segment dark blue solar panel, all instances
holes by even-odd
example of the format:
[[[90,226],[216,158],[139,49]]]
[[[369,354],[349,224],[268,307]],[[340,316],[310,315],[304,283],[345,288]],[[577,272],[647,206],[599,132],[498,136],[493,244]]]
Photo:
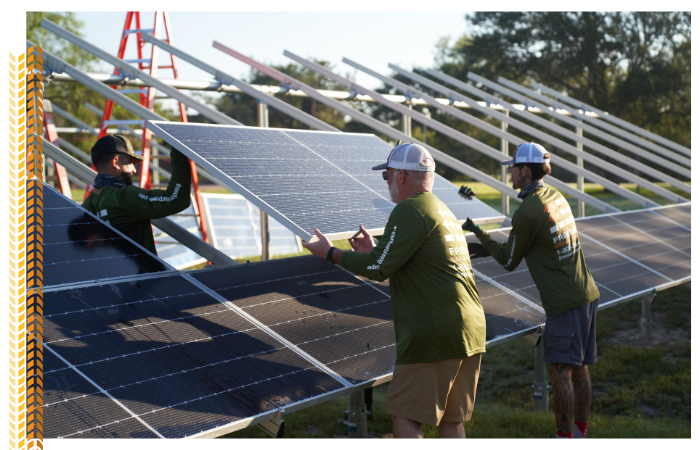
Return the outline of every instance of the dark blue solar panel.
[[[691,276],[691,233],[680,223],[689,223],[689,206],[667,207],[646,211],[636,211],[631,213],[595,216],[576,220],[576,226],[587,266],[599,289],[601,305],[634,295],[646,290],[675,281],[681,281]],[[485,276],[503,285],[539,305],[542,301],[525,262],[512,272],[507,272],[491,256],[472,259],[473,268]],[[499,242],[507,242],[510,230],[488,231],[492,238]],[[470,234],[466,241],[476,243],[477,238]]]
[[[89,214],[81,207],[45,184],[43,190],[43,222],[44,286],[47,287],[71,283],[86,282],[101,279],[166,271],[170,269],[150,253],[140,248],[122,235]]]
[[[141,280],[62,290],[44,293],[44,438],[108,437],[131,438],[157,437],[156,432],[167,438],[181,438],[208,431],[282,406],[328,393],[343,387],[341,383],[210,295],[182,276],[174,275]]]
[[[309,236],[315,227],[327,234],[354,232],[361,223],[368,229],[383,229],[395,204],[391,203],[387,185],[378,171],[372,171],[370,167],[385,162],[392,146],[373,135],[302,131],[158,122],[149,124],[158,135],[174,146],[201,163],[211,165],[211,173],[225,182],[230,178],[246,189],[234,189],[252,201],[256,198],[265,202],[268,213],[284,224],[280,217],[286,218]],[[449,207],[459,220],[502,217],[502,215],[477,199],[466,201],[458,195],[456,186],[436,174],[434,193]]]

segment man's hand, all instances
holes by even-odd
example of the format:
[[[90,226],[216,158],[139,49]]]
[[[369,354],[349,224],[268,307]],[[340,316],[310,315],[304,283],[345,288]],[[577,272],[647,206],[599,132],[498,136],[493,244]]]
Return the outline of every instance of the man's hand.
[[[478,236],[482,234],[483,232],[479,226],[474,223],[471,219],[472,218],[467,218],[467,221],[462,225],[462,229],[473,233]]]
[[[371,251],[376,245],[372,237],[362,225],[360,225],[360,232],[362,237],[353,238],[348,240],[351,246],[355,252],[362,253],[367,253]]]
[[[472,200],[475,196],[475,194],[473,190],[465,185],[463,185],[459,190],[459,194],[469,200]]]
[[[302,246],[310,251],[313,255],[317,257],[325,260],[327,256],[328,252],[332,246],[332,242],[317,229],[314,229],[315,236],[308,241],[302,240]]]

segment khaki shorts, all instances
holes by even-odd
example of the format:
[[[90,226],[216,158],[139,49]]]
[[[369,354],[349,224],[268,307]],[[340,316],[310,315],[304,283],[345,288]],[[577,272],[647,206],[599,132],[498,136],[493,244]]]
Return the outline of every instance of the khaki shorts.
[[[386,413],[392,415],[436,426],[443,420],[450,422],[460,422],[469,421],[473,410],[480,367],[481,353],[467,358],[457,358],[433,362],[399,365],[395,366],[393,377],[388,390],[386,402]]]

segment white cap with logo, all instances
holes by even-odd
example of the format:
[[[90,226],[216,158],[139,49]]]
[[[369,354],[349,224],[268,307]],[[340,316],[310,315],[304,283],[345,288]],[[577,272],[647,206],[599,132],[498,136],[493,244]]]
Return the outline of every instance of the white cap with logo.
[[[392,168],[400,170],[431,172],[435,172],[435,163],[429,152],[423,147],[415,143],[403,144],[399,144],[393,149],[385,163],[372,167],[372,170],[383,170],[388,168]],[[421,162],[427,163],[429,165],[421,165]]]
[[[549,163],[550,159],[544,156],[548,153],[544,147],[536,143],[530,142],[519,145],[516,149],[514,157],[512,160],[504,161],[500,164],[504,165],[508,165],[528,163]]]

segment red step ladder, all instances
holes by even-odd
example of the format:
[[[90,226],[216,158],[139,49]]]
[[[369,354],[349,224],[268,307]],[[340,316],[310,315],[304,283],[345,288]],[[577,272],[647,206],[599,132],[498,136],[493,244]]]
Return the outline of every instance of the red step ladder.
[[[168,14],[164,11],[156,11],[154,17],[154,24],[152,29],[142,29],[140,11],[129,11],[127,15],[121,38],[117,57],[124,60],[128,41],[130,36],[135,35],[137,50],[137,59],[124,61],[134,64],[138,64],[138,69],[146,72],[153,77],[157,77],[158,69],[172,69],[174,79],[178,78],[175,56],[170,55],[170,65],[158,66],[159,46],[151,45],[151,57],[144,57],[144,45],[149,44],[141,38],[142,33],[148,33],[160,39],[161,30],[165,31],[165,41],[173,46],[172,35]],[[145,121],[142,130],[142,155],[144,159],[140,165],[139,186],[145,189],[152,189],[150,169],[152,132],[146,128]],[[196,212],[199,218],[199,228],[204,241],[209,242],[206,223],[204,216],[204,210],[201,199],[197,173],[195,163],[190,160],[193,188],[196,201]],[[156,89],[149,87],[138,90],[141,105],[152,111],[154,110],[156,95]],[[109,125],[114,103],[107,98],[101,122],[98,138],[105,136]],[[186,105],[179,103],[180,118],[182,122],[187,122]],[[89,193],[91,186],[87,186],[85,193],[85,198]],[[113,74],[121,74],[116,67]],[[118,86],[112,86],[116,90]]]

